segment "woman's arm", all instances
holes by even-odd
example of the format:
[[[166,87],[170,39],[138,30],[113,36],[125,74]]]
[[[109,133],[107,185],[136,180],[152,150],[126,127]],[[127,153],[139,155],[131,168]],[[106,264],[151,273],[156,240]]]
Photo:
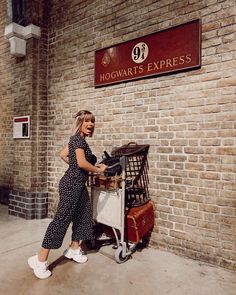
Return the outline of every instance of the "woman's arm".
[[[69,163],[69,149],[68,144],[61,150],[60,155],[61,159],[67,163],[68,165]]]
[[[100,164],[96,166],[94,166],[91,164],[86,160],[84,150],[79,148],[80,149],[76,149],[76,158],[78,166],[83,169],[89,172],[99,173],[103,173],[106,170],[107,166],[103,164]]]

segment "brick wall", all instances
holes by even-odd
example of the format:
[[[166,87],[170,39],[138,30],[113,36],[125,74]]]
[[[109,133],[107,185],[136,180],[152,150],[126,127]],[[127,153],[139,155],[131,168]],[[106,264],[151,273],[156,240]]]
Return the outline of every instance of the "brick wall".
[[[89,109],[96,114],[97,123],[94,139],[89,141],[94,152],[98,155],[105,149],[109,151],[115,146],[119,146],[130,141],[150,144],[149,162],[150,166],[150,191],[156,206],[155,228],[152,237],[152,246],[157,247],[223,266],[230,269],[236,269],[236,242],[235,157],[235,110],[236,106],[235,87],[235,1],[175,1],[129,1],[72,1],[53,1],[51,8],[49,20],[49,83],[48,102],[49,134],[48,169],[49,196],[51,201],[50,212],[54,212],[57,196],[57,184],[66,167],[60,161],[57,156],[61,147],[68,139],[73,114],[79,109]],[[167,28],[197,18],[202,19],[202,67],[198,70],[130,82],[94,89],[93,85],[94,73],[94,54],[95,50]]]
[[[27,2],[27,9],[29,17],[26,25],[32,23],[41,27],[42,35],[39,41],[32,38],[26,41],[26,57],[15,57],[10,55],[10,45],[4,34],[5,27],[8,23],[6,1],[0,1],[1,14],[0,18],[1,24],[1,31],[0,40],[1,52],[0,67],[1,103],[0,114],[1,118],[0,122],[1,126],[0,169],[0,193],[6,197],[6,191],[9,195],[9,213],[29,219],[45,217],[47,214],[47,164],[46,160],[47,152],[47,61],[47,24],[45,20],[44,4],[39,1]],[[13,139],[13,117],[30,115],[31,121],[30,139]]]
[[[9,63],[10,63],[9,48],[7,43],[4,37],[4,29],[6,22],[7,6],[3,4],[6,1],[0,1],[0,53],[1,51],[0,60],[0,181],[1,199],[4,203],[8,203],[8,197],[10,188],[12,188],[13,180],[13,176],[12,172],[13,168],[13,153],[12,146],[13,148],[12,131],[13,104],[12,95],[10,89],[11,80],[10,75],[11,69]]]
[[[121,145],[130,141],[150,144],[149,161],[150,190],[152,199],[155,203],[155,226],[151,241],[152,246],[236,270],[236,241],[235,156],[236,152],[235,135],[236,104],[235,89],[236,84],[235,59],[236,54],[235,27],[235,0],[141,1],[69,1],[52,0],[48,9],[48,68],[47,123],[48,129],[47,136],[47,178],[49,201],[49,217],[54,214],[58,198],[58,183],[66,168],[58,156],[60,149],[68,140],[73,117],[78,109],[89,109],[96,114],[96,130],[93,139],[88,139],[92,149],[99,158],[103,150],[111,151],[112,147]],[[94,89],[93,85],[94,73],[94,51],[98,49],[158,31],[197,18],[202,20],[202,68],[197,70],[133,81]],[[1,50],[7,47],[0,36]],[[3,165],[0,173],[4,174],[7,165]],[[5,142],[10,145],[11,139]],[[7,95],[2,99],[7,100]]]

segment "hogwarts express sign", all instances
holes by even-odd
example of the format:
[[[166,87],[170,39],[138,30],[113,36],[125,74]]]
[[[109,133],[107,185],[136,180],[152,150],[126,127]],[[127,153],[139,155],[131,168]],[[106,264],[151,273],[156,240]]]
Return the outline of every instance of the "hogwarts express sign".
[[[201,25],[200,20],[195,20],[187,23],[135,39],[107,48],[102,49],[95,51],[95,87],[151,76],[167,73],[196,68],[201,67]]]

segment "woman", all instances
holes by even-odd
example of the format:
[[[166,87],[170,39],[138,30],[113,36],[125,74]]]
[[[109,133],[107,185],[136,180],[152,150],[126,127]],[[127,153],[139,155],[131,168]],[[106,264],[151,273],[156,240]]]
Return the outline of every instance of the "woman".
[[[88,240],[92,238],[93,228],[92,210],[86,185],[88,178],[88,173],[91,172],[100,174],[104,172],[107,166],[103,164],[99,164],[98,166],[94,166],[94,157],[88,144],[85,139],[87,136],[91,137],[94,131],[95,123],[94,115],[90,111],[82,110],[77,113],[75,119],[73,129],[74,133],[71,137],[68,144],[62,149],[60,156],[69,166],[59,183],[59,192],[60,198],[56,214],[53,220],[48,227],[42,243],[42,247],[36,255],[29,258],[28,263],[33,270],[36,277],[43,279],[47,278],[51,275],[51,271],[49,270],[47,261],[50,249],[57,249],[61,247],[64,238],[67,230],[72,221],[72,241],[68,249],[64,252],[64,256],[79,263],[83,263],[87,261],[87,257],[81,252],[81,244],[83,240]]]

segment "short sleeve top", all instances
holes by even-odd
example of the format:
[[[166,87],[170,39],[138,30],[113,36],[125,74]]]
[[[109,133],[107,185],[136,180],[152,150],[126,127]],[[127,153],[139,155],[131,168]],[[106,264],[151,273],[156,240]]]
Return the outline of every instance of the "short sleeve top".
[[[91,162],[92,152],[88,144],[84,138],[78,133],[72,136],[71,136],[68,144],[69,148],[69,167],[66,173],[68,176],[68,174],[73,177],[79,176],[83,176],[87,179],[84,180],[87,180],[88,174],[88,172],[78,166],[77,160],[76,157],[76,149],[80,149],[79,148],[84,150],[85,157],[88,162]]]

